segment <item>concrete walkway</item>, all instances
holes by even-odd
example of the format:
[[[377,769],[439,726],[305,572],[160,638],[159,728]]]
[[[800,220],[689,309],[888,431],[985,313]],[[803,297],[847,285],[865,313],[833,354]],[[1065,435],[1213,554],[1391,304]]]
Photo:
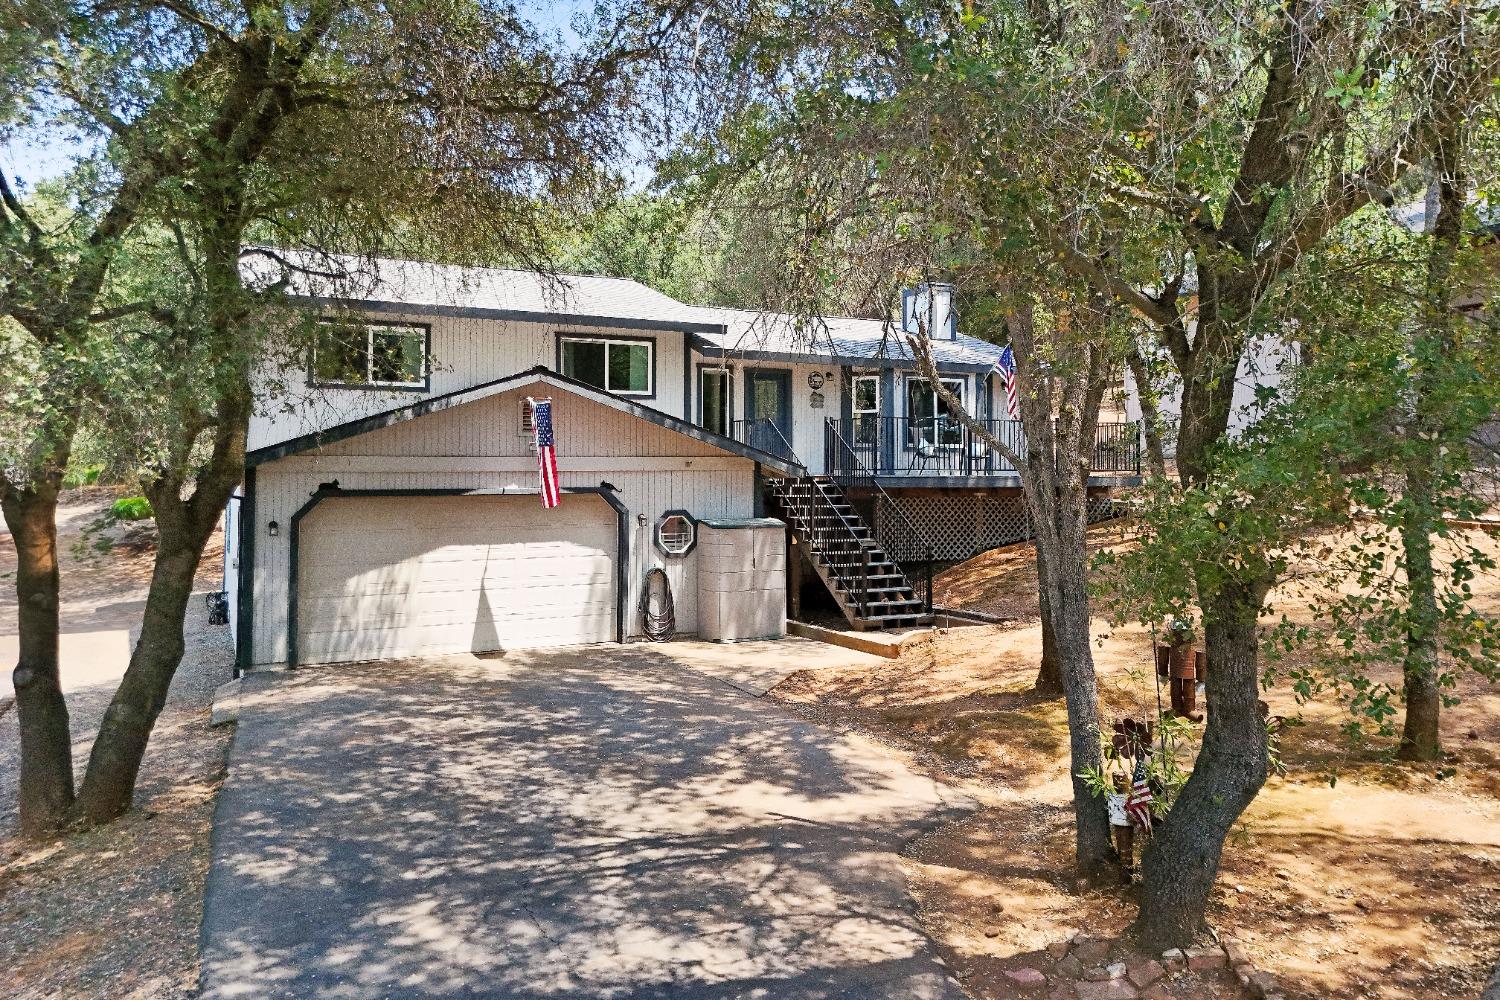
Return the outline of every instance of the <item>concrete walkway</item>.
[[[962,998],[915,920],[895,854],[908,839],[968,806],[873,744],[802,722],[700,669],[746,679],[745,648],[686,643],[521,655],[318,668],[246,678],[229,775],[219,801],[203,928],[204,997],[386,998],[427,997]],[[713,668],[715,648],[730,657]]]

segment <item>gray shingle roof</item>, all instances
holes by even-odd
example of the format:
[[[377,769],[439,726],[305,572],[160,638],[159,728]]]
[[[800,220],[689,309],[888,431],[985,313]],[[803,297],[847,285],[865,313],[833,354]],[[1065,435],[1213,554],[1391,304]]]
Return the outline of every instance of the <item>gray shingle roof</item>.
[[[727,332],[698,334],[698,341],[733,356],[753,357],[758,354],[805,356],[810,360],[835,360],[846,363],[863,361],[910,364],[914,357],[897,322],[839,317],[806,318],[786,314],[701,306],[698,310],[706,320],[717,318]],[[930,342],[934,361],[940,365],[956,364],[988,368],[996,365],[1004,348],[960,333],[954,341],[936,340]]]
[[[636,281],[595,275],[549,274],[525,270],[460,266],[387,258],[372,258],[314,252],[274,250],[274,258],[265,251],[253,251],[242,266],[255,282],[270,282],[286,274],[289,294],[318,298],[413,306],[448,311],[549,315],[626,320],[639,323],[662,322],[674,327],[703,328],[702,313]]]
[[[780,313],[687,305],[633,280],[593,275],[547,274],[527,270],[457,266],[399,259],[255,248],[242,264],[248,282],[263,285],[285,278],[289,294],[312,298],[358,302],[366,307],[420,311],[623,321],[643,328],[654,325],[695,331],[701,346],[735,357],[767,356],[853,363],[910,365],[914,358],[895,322],[841,317],[800,317]],[[930,342],[936,364],[986,370],[997,365],[1003,347],[961,334],[955,340]]]

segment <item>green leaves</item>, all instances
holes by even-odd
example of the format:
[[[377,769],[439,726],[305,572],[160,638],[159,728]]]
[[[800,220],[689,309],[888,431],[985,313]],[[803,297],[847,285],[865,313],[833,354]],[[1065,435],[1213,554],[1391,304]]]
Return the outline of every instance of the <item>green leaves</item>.
[[[121,497],[114,501],[109,508],[108,514],[113,520],[130,522],[148,519],[154,516],[149,500],[145,496]]]

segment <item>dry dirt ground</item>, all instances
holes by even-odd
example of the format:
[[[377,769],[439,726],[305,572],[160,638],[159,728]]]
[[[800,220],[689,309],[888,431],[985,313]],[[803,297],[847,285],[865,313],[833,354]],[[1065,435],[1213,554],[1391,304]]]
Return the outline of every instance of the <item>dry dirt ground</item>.
[[[1440,766],[1392,764],[1383,747],[1350,748],[1339,731],[1340,711],[1327,703],[1298,706],[1284,687],[1264,693],[1275,713],[1304,719],[1282,737],[1288,775],[1270,780],[1229,843],[1210,917],[1218,930],[1243,942],[1257,966],[1278,975],[1290,997],[1403,999],[1476,998],[1500,952],[1500,687],[1470,675],[1457,686],[1462,703],[1446,712],[1443,730],[1454,774],[1438,777]],[[932,771],[967,786],[988,808],[911,846],[908,874],[927,926],[975,998],[1011,997],[1002,970],[1046,965],[1041,949],[1078,931],[1109,937],[1124,929],[1135,911],[1127,889],[1076,894],[1067,873],[1071,842],[1065,713],[1060,702],[1040,700],[1030,693],[1040,649],[1033,553],[1025,546],[988,553],[941,576],[939,602],[989,611],[1009,619],[1006,624],[949,630],[873,670],[830,671],[794,676],[772,694],[826,721],[852,725],[909,750]],[[1100,622],[1095,651],[1105,718],[1150,717],[1156,705],[1149,637],[1142,629],[1110,629]],[[1172,996],[1215,997],[1221,989],[1190,976],[1175,981]],[[1295,587],[1272,595],[1293,618],[1310,616]],[[1500,613],[1500,581],[1491,576],[1478,583],[1484,608]],[[1124,543],[1119,527],[1094,531],[1094,547]],[[1493,554],[1500,554],[1500,540],[1478,535]]]
[[[213,687],[227,679],[231,668],[226,628],[207,626],[203,602],[194,600],[188,612],[189,653],[177,675],[147,752],[132,812],[106,828],[39,845],[15,837],[16,727],[14,707],[0,717],[0,996],[33,1000],[140,1000],[191,996],[197,980],[197,943],[213,801],[223,774],[229,732],[207,728]],[[74,740],[75,772],[81,776],[98,722],[112,694],[141,611],[153,556],[148,524],[88,530],[115,498],[109,491],[92,489],[67,494],[59,514],[63,560],[63,670]],[[0,638],[15,634],[14,549],[0,526]],[[214,537],[197,581],[198,591],[218,590],[221,540]],[[107,552],[95,543],[101,535],[113,541]]]

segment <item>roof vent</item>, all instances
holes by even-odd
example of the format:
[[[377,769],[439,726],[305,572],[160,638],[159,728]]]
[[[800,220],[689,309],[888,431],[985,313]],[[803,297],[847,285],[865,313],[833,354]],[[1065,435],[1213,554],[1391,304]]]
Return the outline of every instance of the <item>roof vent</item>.
[[[953,301],[954,295],[954,285],[946,282],[929,282],[902,291],[901,302],[901,325],[903,332],[915,335],[924,333],[932,340],[954,340],[957,336],[957,319]]]

